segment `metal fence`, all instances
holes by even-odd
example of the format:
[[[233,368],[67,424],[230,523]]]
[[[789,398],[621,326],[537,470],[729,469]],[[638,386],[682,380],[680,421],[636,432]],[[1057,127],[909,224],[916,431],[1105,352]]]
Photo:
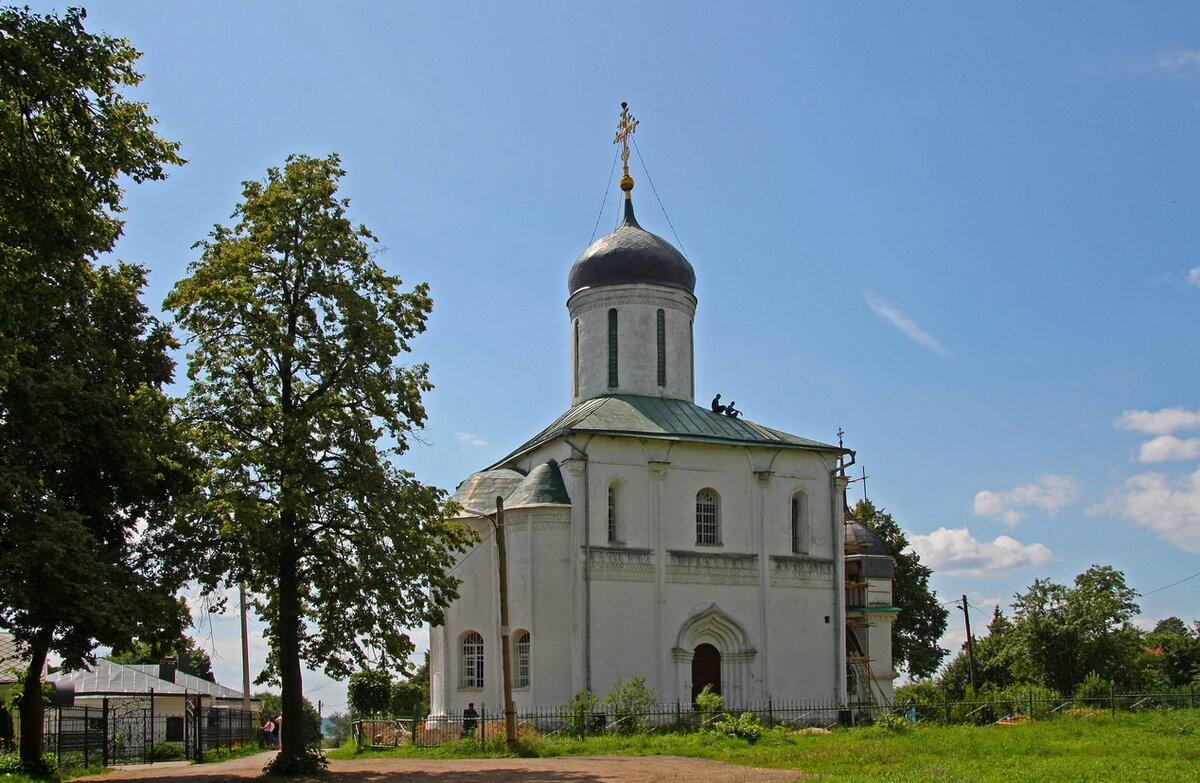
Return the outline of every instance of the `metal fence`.
[[[136,764],[172,759],[201,760],[206,751],[260,743],[261,734],[257,713],[222,707],[203,706],[199,697],[187,697],[182,712],[164,712],[149,695],[133,697],[105,697],[99,706],[48,707],[45,714],[43,735],[46,755],[54,757],[63,767],[78,766]]]
[[[518,712],[517,718],[519,734],[534,732],[543,736],[581,737],[609,733],[643,733],[699,730],[704,723],[725,714],[752,713],[765,727],[843,727],[874,724],[882,715],[895,715],[924,723],[980,725],[1031,719],[1044,720],[1071,714],[1171,708],[1200,708],[1200,692],[1194,690],[1163,693],[1118,693],[1082,698],[1052,695],[1042,689],[1010,689],[992,699],[968,701],[958,700],[848,705],[834,702],[770,700],[723,706],[718,713],[704,713],[689,703],[661,704],[633,712],[610,709],[597,702],[594,709],[581,710],[563,707]],[[433,746],[462,739],[484,742],[505,738],[504,711],[485,705],[475,717],[460,712],[426,716],[361,718],[352,722],[353,739],[359,747],[388,748],[404,745]]]

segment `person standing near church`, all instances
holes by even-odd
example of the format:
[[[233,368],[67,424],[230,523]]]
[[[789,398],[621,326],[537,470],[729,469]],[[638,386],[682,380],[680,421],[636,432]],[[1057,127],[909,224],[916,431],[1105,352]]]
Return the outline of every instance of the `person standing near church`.
[[[468,706],[463,713],[463,718],[462,737],[473,736],[478,723],[478,713],[475,708],[473,702],[469,702]]]

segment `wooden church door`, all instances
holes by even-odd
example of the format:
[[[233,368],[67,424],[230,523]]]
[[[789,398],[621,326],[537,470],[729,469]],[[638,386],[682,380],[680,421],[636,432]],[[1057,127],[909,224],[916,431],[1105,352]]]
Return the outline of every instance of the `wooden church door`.
[[[705,685],[712,685],[713,692],[721,694],[721,654],[714,645],[703,643],[695,647],[692,662],[692,698],[693,704]]]

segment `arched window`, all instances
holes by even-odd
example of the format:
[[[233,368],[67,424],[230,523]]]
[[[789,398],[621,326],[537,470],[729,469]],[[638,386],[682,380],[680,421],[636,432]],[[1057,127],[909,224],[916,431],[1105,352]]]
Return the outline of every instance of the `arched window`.
[[[613,388],[618,386],[618,323],[617,310],[613,308],[608,310],[608,387]]]
[[[462,639],[460,646],[460,688],[469,689],[482,689],[484,685],[484,642],[482,637],[478,632],[470,631]]]
[[[619,536],[620,512],[620,483],[614,482],[608,486],[607,505],[608,512],[607,523],[607,539],[609,543],[614,543],[620,540]]]
[[[513,687],[520,688],[528,688],[530,684],[530,634],[526,631],[518,631],[515,637],[514,645],[515,653],[515,673]]]
[[[665,314],[663,309],[657,309],[657,384],[661,387],[666,385],[666,339]]]
[[[716,545],[721,543],[720,534],[720,499],[718,494],[714,489],[706,488],[698,492],[696,498],[696,544]]]
[[[807,494],[802,491],[798,491],[791,497],[790,519],[791,541],[791,552],[799,554],[808,552],[809,515]]]

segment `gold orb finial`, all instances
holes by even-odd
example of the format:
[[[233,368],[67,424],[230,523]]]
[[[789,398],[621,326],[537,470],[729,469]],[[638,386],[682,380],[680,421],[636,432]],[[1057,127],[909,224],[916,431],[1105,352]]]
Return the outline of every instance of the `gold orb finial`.
[[[639,123],[629,112],[627,102],[622,102],[620,118],[616,135],[613,144],[622,144],[621,158],[623,165],[623,175],[620,181],[620,189],[625,192],[626,199],[630,199],[632,190],[634,186],[634,179],[630,176],[628,163],[629,157],[629,138],[635,131]]]

